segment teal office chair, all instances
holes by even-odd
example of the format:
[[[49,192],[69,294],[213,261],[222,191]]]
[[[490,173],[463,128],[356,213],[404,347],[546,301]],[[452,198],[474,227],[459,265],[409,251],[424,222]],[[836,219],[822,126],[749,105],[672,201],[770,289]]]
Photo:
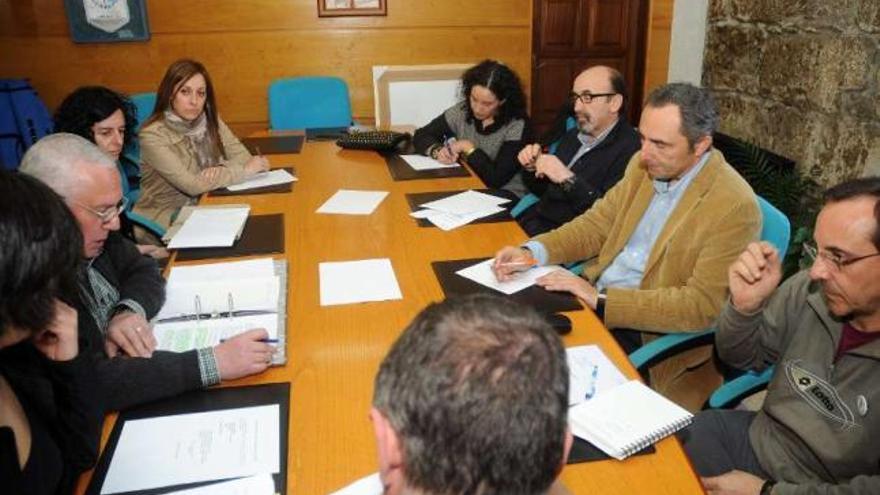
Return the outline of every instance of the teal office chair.
[[[270,84],[268,93],[269,107],[269,121],[271,130],[282,130],[347,127],[352,125],[351,105],[347,85],[342,79],[335,77],[306,76],[302,77],[278,79]]]
[[[684,351],[714,342],[714,328],[694,333],[675,333],[667,334],[643,346],[629,355],[629,359],[639,371],[643,372],[658,362]],[[733,407],[743,398],[765,387],[774,372],[772,366],[760,372],[747,371],[727,381],[712,393],[706,405],[711,408]],[[779,251],[780,260],[784,258],[787,251],[791,233],[790,223],[787,217],[766,200],[758,196],[758,202],[762,213],[763,221],[761,239],[771,243]]]
[[[138,142],[127,144],[124,154],[120,158],[118,165],[122,184],[123,194],[128,200],[125,215],[133,224],[145,229],[160,239],[165,234],[165,230],[156,223],[132,211],[140,196],[140,154]],[[157,98],[156,93],[139,93],[130,97],[136,108],[137,130],[141,128],[145,120],[152,114]]]

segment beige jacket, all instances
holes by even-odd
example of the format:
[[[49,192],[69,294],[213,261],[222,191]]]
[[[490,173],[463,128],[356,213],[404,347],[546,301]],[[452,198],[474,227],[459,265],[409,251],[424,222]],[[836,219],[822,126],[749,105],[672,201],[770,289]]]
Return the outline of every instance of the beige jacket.
[[[233,134],[223,121],[219,121],[219,133],[228,158],[218,164],[225,168],[215,181],[208,183],[198,179],[201,169],[197,163],[196,155],[187,138],[171,129],[160,119],[140,131],[139,138],[141,153],[141,195],[134,209],[135,212],[157,222],[161,226],[167,228],[171,223],[172,218],[182,206],[195,203],[200,194],[238,182],[245,177],[245,165],[252,156]]]
[[[761,214],[753,191],[717,150],[713,150],[707,163],[691,183],[667,221],[650,253],[639,289],[608,288],[604,322],[610,328],[630,328],[660,333],[702,330],[713,325],[727,296],[727,269],[749,243],[757,239],[761,228]],[[650,203],[654,193],[652,181],[641,163],[641,153],[636,153],[630,161],[623,179],[589,210],[560,228],[535,238],[547,248],[550,264],[590,258],[583,275],[594,283],[625,246]],[[711,359],[711,346],[704,346],[665,361],[651,369],[652,386],[693,409],[698,407],[720,380]],[[643,338],[650,340],[654,337],[644,333]]]

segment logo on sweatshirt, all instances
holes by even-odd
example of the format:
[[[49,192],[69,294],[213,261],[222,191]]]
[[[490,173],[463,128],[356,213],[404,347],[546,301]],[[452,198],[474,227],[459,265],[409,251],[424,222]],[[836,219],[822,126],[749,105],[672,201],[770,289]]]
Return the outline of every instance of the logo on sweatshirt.
[[[841,398],[834,387],[825,380],[815,374],[800,366],[801,360],[792,360],[785,363],[786,376],[795,391],[813,408],[822,415],[840,424],[843,430],[858,426],[852,411]]]

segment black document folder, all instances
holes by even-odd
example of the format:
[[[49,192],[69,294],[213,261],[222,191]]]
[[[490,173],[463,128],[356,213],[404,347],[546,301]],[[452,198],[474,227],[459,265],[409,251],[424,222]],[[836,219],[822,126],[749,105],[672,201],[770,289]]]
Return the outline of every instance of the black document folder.
[[[271,215],[260,215],[248,217],[241,235],[231,247],[189,248],[178,250],[176,261],[187,261],[231,257],[280,253],[284,253],[284,214],[273,214]]]
[[[587,441],[581,438],[575,437],[567,462],[567,464],[573,464],[585,462],[613,459],[613,458]],[[654,453],[656,450],[652,444],[632,455],[642,455]]]
[[[486,258],[469,259],[433,262],[432,267],[446,296],[461,295],[483,292],[504,296],[503,294],[457,274],[457,271],[485,260]],[[532,286],[507,297],[518,303],[532,305],[538,312],[547,314],[579,310],[583,309],[576,297],[568,293],[551,292],[537,286]]]
[[[288,436],[290,383],[275,383],[254,386],[230,387],[196,391],[154,402],[130,409],[120,413],[107,443],[95,468],[89,485],[86,491],[87,495],[99,495],[121,434],[126,421],[182,414],[206,412],[218,410],[278,404],[280,426],[279,460],[280,472],[273,475],[276,491],[282,495],[287,493],[287,478]],[[215,483],[219,480],[130,492],[126,494],[153,495]]]
[[[451,177],[466,177],[471,175],[467,168],[463,166],[425,170],[415,170],[408,164],[396,153],[381,153],[385,160],[393,180],[397,181],[423,179],[431,179]]]
[[[289,183],[267,186],[238,191],[233,191],[226,188],[217,189],[208,193],[209,196],[228,196],[251,195],[260,194],[283,193],[288,193],[292,191],[295,181]],[[296,175],[293,167],[283,167],[281,168],[295,177]]]
[[[282,136],[272,136],[248,138],[240,140],[252,154],[293,154],[300,153],[304,140],[304,136],[300,135],[286,135]]]
[[[463,192],[463,190],[456,190],[452,191],[444,191],[406,194],[405,196],[411,211],[415,212],[421,209],[420,205],[429,202],[445,198]],[[510,215],[510,210],[516,203],[515,199],[509,202],[501,205],[505,210],[492,215],[480,218],[469,223],[475,224],[480,223],[492,223],[510,221],[514,220]],[[433,227],[435,226],[426,219],[416,219],[417,223],[420,227]],[[501,197],[497,192],[489,189],[475,189],[475,191]]]

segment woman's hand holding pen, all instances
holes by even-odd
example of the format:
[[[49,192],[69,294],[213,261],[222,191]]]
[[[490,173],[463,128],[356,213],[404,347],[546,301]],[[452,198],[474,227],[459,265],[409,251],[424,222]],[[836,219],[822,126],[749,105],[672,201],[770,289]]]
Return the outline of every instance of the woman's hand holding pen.
[[[269,161],[262,155],[258,155],[260,154],[254,156],[246,163],[245,168],[247,175],[251,176],[259,173],[267,171],[269,168]]]
[[[492,270],[497,279],[502,282],[510,280],[519,272],[527,270],[539,264],[534,258],[529,250],[524,248],[509,246],[503,248],[496,253],[492,266]]]

